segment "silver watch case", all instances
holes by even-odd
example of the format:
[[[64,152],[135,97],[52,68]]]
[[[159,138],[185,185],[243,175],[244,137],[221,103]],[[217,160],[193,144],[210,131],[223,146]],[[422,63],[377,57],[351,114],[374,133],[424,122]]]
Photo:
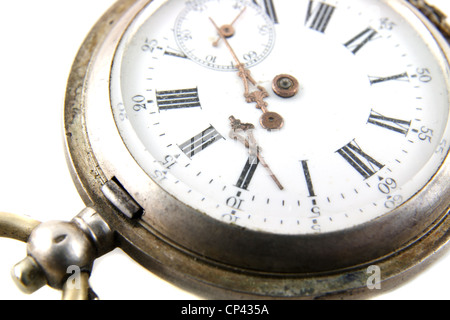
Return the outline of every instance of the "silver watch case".
[[[84,42],[75,60],[67,86],[64,118],[67,156],[72,175],[83,201],[98,212],[114,231],[116,244],[142,265],[158,275],[201,296],[211,298],[312,298],[363,297],[391,289],[406,278],[418,272],[441,254],[448,240],[450,193],[448,185],[450,174],[450,161],[447,159],[431,181],[408,202],[381,218],[354,229],[341,232],[303,236],[285,236],[252,231],[216,221],[187,206],[161,189],[139,166],[128,151],[117,130],[110,105],[109,83],[111,67],[116,49],[123,33],[136,15],[151,1],[147,0],[119,0],[97,23]],[[437,30],[416,10],[406,1],[396,0],[406,19],[425,25],[424,32],[430,32],[448,58],[450,50],[447,43]],[[377,265],[381,271],[381,290],[370,290],[367,286],[369,265]]]

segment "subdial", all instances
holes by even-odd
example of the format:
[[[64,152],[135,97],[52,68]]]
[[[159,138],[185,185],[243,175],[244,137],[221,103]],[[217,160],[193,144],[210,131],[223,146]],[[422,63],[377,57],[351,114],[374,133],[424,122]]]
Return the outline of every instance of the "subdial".
[[[208,68],[225,71],[237,71],[236,62],[229,54],[223,41],[218,38],[217,31],[211,23],[209,18],[213,18],[226,36],[227,40],[236,48],[236,54],[246,69],[263,61],[271,53],[275,40],[275,29],[272,21],[260,7],[249,1],[242,0],[236,1],[226,1],[204,0],[202,1],[188,2],[178,17],[175,24],[175,38],[179,47],[187,57],[199,64]]]

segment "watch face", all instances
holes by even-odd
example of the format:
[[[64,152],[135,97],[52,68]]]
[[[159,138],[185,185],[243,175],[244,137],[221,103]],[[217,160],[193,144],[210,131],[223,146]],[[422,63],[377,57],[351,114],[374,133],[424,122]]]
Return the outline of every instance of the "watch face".
[[[111,101],[116,124],[129,151],[139,165],[159,186],[181,202],[215,220],[254,231],[285,235],[325,234],[365,225],[404,205],[432,179],[446,157],[450,142],[449,125],[448,66],[443,54],[427,29],[402,1],[363,0],[359,1],[337,1],[286,0],[282,1],[210,0],[171,0],[151,2],[136,18],[124,35],[116,54],[111,75]],[[287,97],[280,96],[278,91],[291,88],[294,80],[298,81],[298,90]],[[261,124],[281,119],[282,123],[269,129]]]

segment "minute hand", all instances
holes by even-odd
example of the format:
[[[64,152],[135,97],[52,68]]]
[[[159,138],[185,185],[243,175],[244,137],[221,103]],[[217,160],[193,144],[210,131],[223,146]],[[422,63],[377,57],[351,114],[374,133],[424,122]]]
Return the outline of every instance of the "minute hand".
[[[274,112],[269,112],[267,109],[268,104],[263,100],[269,96],[266,89],[261,86],[256,86],[256,81],[252,77],[249,70],[245,68],[244,64],[241,63],[235,52],[229,43],[226,37],[218,26],[211,17],[209,17],[210,21],[211,21],[220,37],[224,42],[231,54],[236,63],[238,69],[238,73],[239,77],[243,80],[244,88],[244,96],[248,104],[252,102],[256,103],[256,107],[262,110],[263,114],[260,120],[262,127],[269,130],[277,129],[281,129],[284,123],[283,118],[278,114]],[[252,85],[257,87],[258,90],[250,93],[249,86],[249,81]]]

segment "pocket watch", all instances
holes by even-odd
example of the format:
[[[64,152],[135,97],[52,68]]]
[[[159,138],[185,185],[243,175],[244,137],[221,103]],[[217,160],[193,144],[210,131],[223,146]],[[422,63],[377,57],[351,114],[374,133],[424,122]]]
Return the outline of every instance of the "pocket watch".
[[[118,0],[94,26],[78,52],[68,80],[64,110],[64,136],[70,172],[86,208],[69,222],[41,222],[7,213],[0,216],[1,235],[27,241],[27,256],[12,269],[13,278],[21,289],[31,293],[46,284],[63,291],[63,298],[96,298],[88,282],[95,259],[118,247],[153,273],[202,298],[277,299],[365,298],[388,291],[415,275],[445,252],[448,236],[450,198],[448,153],[450,145],[448,30],[444,13],[422,1],[386,0],[302,0],[266,1],[252,0]]]

